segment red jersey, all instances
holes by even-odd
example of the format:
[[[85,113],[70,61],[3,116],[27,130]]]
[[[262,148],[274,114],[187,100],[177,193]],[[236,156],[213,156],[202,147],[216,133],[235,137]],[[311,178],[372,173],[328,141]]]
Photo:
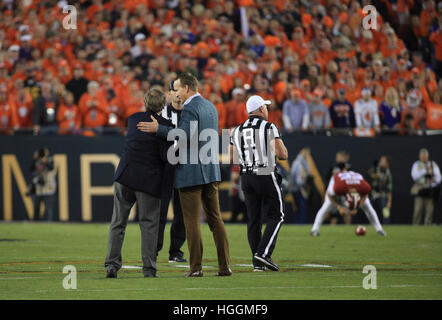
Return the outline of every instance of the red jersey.
[[[361,196],[367,195],[371,191],[371,187],[364,179],[362,175],[356,172],[352,171],[345,171],[343,172],[339,172],[334,175],[332,179],[331,184],[333,183],[333,195],[344,196],[348,193],[350,189],[355,189]]]

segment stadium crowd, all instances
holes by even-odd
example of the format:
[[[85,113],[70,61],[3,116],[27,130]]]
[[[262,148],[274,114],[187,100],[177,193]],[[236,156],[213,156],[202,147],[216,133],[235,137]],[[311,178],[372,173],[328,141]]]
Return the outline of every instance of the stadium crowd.
[[[286,133],[334,128],[355,128],[356,133],[374,135],[385,129],[399,130],[400,134],[411,134],[418,129],[442,129],[442,29],[442,3],[436,4],[435,0],[380,0],[376,1],[340,0],[125,0],[82,0],[69,2],[76,7],[76,19],[63,12],[67,2],[50,0],[18,1],[2,0],[0,6],[0,133],[11,134],[18,129],[31,128],[34,134],[73,134],[94,135],[109,127],[123,133],[128,116],[143,109],[143,95],[150,87],[158,86],[167,91],[168,82],[181,72],[190,71],[200,80],[200,93],[213,102],[219,113],[219,128],[229,128],[239,125],[247,118],[245,103],[249,95],[256,94],[273,101],[269,109],[269,119]],[[363,29],[363,21],[369,12],[362,10],[367,5],[376,5],[376,19],[371,19],[371,28]],[[70,17],[77,29],[65,29],[62,22]]]

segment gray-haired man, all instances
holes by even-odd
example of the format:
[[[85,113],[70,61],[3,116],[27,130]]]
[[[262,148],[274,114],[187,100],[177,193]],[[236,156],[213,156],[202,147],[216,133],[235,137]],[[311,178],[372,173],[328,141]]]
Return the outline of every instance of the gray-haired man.
[[[114,208],[109,232],[108,249],[105,265],[108,278],[117,278],[117,272],[122,266],[121,251],[128,219],[131,208],[137,201],[137,206],[141,235],[141,246],[143,265],[143,273],[145,277],[156,277],[157,242],[160,216],[160,201],[164,180],[164,171],[167,160],[167,151],[170,145],[166,140],[158,138],[155,134],[140,132],[136,126],[139,121],[152,121],[151,116],[164,126],[172,126],[171,122],[161,117],[161,112],[166,102],[164,93],[158,89],[152,89],[145,95],[145,106],[148,112],[139,112],[132,115],[128,118],[127,133],[125,144],[125,148],[115,175]]]

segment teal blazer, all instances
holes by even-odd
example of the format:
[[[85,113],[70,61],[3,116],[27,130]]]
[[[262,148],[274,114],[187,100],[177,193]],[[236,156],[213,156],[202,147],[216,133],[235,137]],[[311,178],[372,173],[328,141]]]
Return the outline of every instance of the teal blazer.
[[[185,163],[178,163],[175,168],[174,187],[181,188],[207,184],[212,182],[221,181],[221,177],[219,161],[218,114],[216,108],[211,102],[199,95],[192,99],[189,103],[185,104],[178,125],[178,129],[182,129],[185,133],[187,138],[186,145],[186,156]],[[157,135],[167,139],[168,134],[173,128],[159,124]],[[210,132],[216,132],[216,141],[212,141],[206,137],[199,138],[201,133],[204,129],[211,129]],[[201,163],[200,151],[205,146],[201,154],[210,156],[214,161],[207,164]],[[191,128],[193,128],[192,133],[194,137],[190,140]],[[213,145],[207,145],[205,144],[213,143]],[[198,137],[194,136],[198,133]],[[211,151],[215,152],[212,155]]]

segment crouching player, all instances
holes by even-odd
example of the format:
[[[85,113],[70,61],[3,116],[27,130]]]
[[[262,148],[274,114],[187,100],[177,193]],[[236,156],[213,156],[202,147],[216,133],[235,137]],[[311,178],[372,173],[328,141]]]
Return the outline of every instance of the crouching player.
[[[341,215],[355,215],[360,207],[363,210],[369,221],[374,227],[377,233],[382,236],[386,236],[386,232],[383,230],[376,213],[369,200],[368,195],[371,191],[371,187],[364,179],[362,175],[356,172],[344,170],[337,173],[331,178],[327,189],[324,202],[317,214],[311,231],[311,236],[319,236],[319,229],[328,211],[335,207]]]

